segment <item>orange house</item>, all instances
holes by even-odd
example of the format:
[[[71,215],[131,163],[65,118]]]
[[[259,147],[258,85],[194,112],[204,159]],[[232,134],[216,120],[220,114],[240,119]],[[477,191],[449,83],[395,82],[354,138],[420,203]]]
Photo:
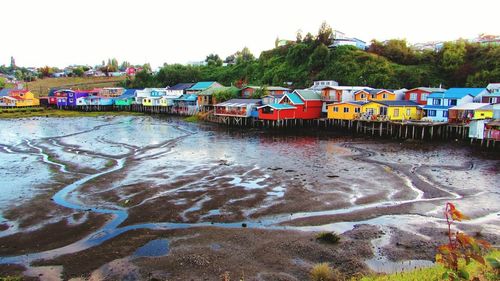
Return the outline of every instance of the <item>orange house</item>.
[[[372,90],[363,90],[357,91],[354,95],[354,100],[357,101],[383,101],[396,100],[396,94],[390,91],[382,89],[374,89]]]

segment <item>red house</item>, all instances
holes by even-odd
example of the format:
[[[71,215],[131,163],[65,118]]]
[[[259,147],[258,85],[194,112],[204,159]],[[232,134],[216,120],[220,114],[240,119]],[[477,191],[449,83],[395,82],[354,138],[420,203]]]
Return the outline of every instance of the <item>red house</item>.
[[[412,101],[422,105],[427,105],[427,97],[432,93],[443,93],[447,90],[442,88],[438,88],[418,87],[420,88],[416,88],[406,91],[405,94],[405,100]]]
[[[277,103],[268,104],[258,108],[258,118],[265,120],[301,119],[315,119],[321,117],[322,107],[322,103],[320,95],[311,90],[295,90],[294,92],[285,94]]]

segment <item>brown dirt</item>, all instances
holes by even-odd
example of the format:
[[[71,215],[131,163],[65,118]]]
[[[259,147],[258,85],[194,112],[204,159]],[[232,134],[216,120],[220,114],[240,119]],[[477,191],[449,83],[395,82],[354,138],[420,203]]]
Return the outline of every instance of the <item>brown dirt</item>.
[[[138,258],[131,261],[139,267],[142,278],[167,276],[169,280],[220,280],[220,276],[228,271],[233,279],[244,274],[246,279],[253,280],[257,275],[278,276],[283,272],[298,280],[308,279],[309,270],[315,263],[328,262],[344,274],[350,275],[369,272],[362,260],[372,256],[370,239],[379,231],[375,228],[367,226],[353,229],[337,245],[331,245],[317,242],[314,238],[314,233],[291,231],[274,231],[242,228],[241,229],[205,228],[182,229],[169,231],[158,231],[140,230],[128,232],[98,246],[75,254],[65,255],[49,261],[37,261],[35,265],[64,265],[64,278],[79,276],[89,276],[91,272],[105,264],[132,254],[136,249],[151,240],[160,237],[170,238],[170,252],[166,256],[155,258]],[[113,277],[120,280],[120,276]]]
[[[22,280],[27,281],[34,281],[39,280],[39,278],[33,277],[29,277],[23,276],[23,272],[27,269],[24,266],[11,264],[0,264],[0,279],[2,279],[2,277],[21,277],[22,275]]]
[[[37,230],[29,232],[20,232],[0,238],[0,256],[10,256],[43,251],[52,249],[64,246],[79,240],[103,226],[109,217],[104,215],[100,215],[91,213],[86,221],[80,224],[74,225],[68,225],[67,220],[65,219],[55,223],[48,224]]]

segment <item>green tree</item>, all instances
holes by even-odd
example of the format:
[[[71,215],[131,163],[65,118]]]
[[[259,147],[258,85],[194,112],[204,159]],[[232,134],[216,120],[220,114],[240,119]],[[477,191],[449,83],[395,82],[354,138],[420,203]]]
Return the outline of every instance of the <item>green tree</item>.
[[[309,68],[313,71],[319,71],[323,69],[327,63],[329,55],[329,51],[327,46],[322,43],[314,50],[314,51],[310,57],[309,62]]]
[[[84,71],[83,67],[78,67],[74,69],[73,68],[73,73],[75,76],[82,77],[85,71]]]
[[[222,66],[223,62],[219,55],[215,54],[210,54],[206,57],[205,61],[205,63],[206,61],[208,66]]]
[[[318,42],[328,46],[331,44],[332,44],[333,36],[333,31],[331,27],[324,21],[321,25],[318,31],[317,40]]]
[[[239,51],[235,54],[236,64],[246,63],[255,60],[255,57],[247,47],[245,47],[240,51]]]

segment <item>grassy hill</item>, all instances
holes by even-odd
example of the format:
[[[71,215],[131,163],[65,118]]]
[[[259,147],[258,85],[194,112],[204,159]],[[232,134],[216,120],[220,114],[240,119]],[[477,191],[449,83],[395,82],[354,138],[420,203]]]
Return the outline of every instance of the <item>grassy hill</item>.
[[[101,87],[112,87],[125,80],[125,77],[64,77],[62,78],[51,78],[39,79],[35,81],[26,83],[26,88],[30,90],[37,95],[42,96],[46,96],[50,88],[57,87],[66,87],[76,89],[85,89]]]

